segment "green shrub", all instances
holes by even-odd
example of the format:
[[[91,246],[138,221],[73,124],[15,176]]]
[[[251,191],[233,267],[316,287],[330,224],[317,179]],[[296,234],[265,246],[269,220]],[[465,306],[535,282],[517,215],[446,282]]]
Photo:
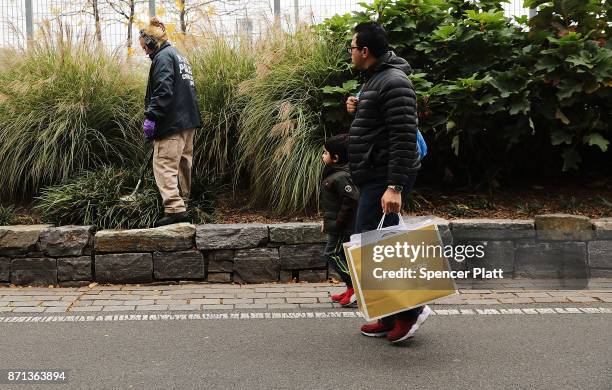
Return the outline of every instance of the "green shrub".
[[[37,200],[34,210],[41,214],[43,221],[60,226],[69,224],[86,225],[94,225],[101,228],[117,229],[144,228],[152,227],[154,223],[162,214],[163,206],[152,172],[146,173],[144,182],[132,201],[120,200],[122,196],[131,194],[139,178],[138,169],[125,169],[107,166],[91,172],[84,172],[62,184],[44,188]],[[194,179],[189,207],[194,223],[209,222],[214,205],[214,196],[216,189],[205,179]]]
[[[12,206],[13,205],[5,206],[4,206],[0,204],[0,226],[9,225],[14,224],[17,218],[17,211],[16,207]]]
[[[267,205],[273,205],[274,210],[281,213],[307,209],[315,204],[322,165],[321,161],[322,145],[326,134],[344,132],[349,129],[339,127],[336,117],[328,115],[324,108],[325,96],[322,89],[325,85],[340,81],[348,69],[343,42],[325,40],[309,29],[303,28],[293,35],[274,30],[258,51],[257,72],[254,78],[243,83],[240,92],[241,114],[239,124],[239,136],[237,146],[237,172],[245,172],[252,202]]]
[[[498,186],[501,179],[511,183],[517,177],[544,175],[553,176],[571,169],[578,169],[583,156],[592,162],[590,166],[605,172],[608,149],[612,118],[612,58],[609,17],[612,13],[611,3],[597,0],[581,1],[556,1],[532,0],[526,2],[527,6],[538,7],[538,15],[532,20],[522,17],[513,19],[504,18],[500,0],[463,1],[413,0],[375,0],[353,16],[335,17],[325,22],[319,29],[335,36],[349,38],[352,26],[362,21],[377,20],[386,27],[393,50],[410,62],[415,72],[411,77],[419,98],[419,125],[431,147],[422,176],[438,184],[442,178],[475,185],[484,182],[491,188]]]
[[[44,221],[60,226],[69,224],[88,225],[94,225],[103,228],[138,228],[151,227],[160,214],[162,207],[161,200],[154,180],[151,176],[147,177],[140,191],[131,202],[120,201],[120,197],[131,193],[138,180],[138,172],[134,170],[121,169],[113,167],[102,167],[95,171],[82,173],[64,183],[42,189],[34,210],[39,212]]]
[[[47,29],[43,37],[38,38],[27,51],[9,50],[0,69],[0,196],[5,198],[30,197],[42,187],[68,179],[76,172],[112,162],[130,161],[140,154],[143,142],[140,130],[144,81],[141,76],[144,72],[136,71],[86,37],[77,39],[69,31],[62,29],[56,34]]]

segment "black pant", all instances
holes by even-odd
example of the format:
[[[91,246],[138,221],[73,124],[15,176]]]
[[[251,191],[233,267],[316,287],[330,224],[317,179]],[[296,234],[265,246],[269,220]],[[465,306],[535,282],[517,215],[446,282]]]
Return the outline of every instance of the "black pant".
[[[361,233],[377,229],[379,223],[383,215],[381,203],[381,198],[388,188],[386,182],[372,182],[363,184],[359,187],[360,195],[357,212],[355,228],[355,233]],[[407,319],[416,317],[422,313],[423,306],[380,319],[383,323],[392,324],[395,319]],[[416,180],[416,175],[412,175],[407,183],[403,184],[402,199],[404,203]],[[399,215],[395,214],[390,214],[385,216],[383,227],[392,226],[399,224]]]
[[[342,244],[350,240],[350,235],[327,234],[327,242],[324,251],[324,255],[327,260],[329,265],[339,274],[342,280],[348,287],[352,287],[352,283],[349,272],[347,261]]]

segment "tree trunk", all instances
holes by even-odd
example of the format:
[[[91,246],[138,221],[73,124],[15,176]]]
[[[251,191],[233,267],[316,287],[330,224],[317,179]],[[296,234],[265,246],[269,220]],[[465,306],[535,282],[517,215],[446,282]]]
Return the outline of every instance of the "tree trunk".
[[[98,0],[91,0],[91,1],[95,23],[95,32],[96,38],[100,43],[102,40],[101,33],[100,18],[98,6]]]
[[[184,35],[186,32],[186,23],[185,19],[186,13],[185,0],[179,0],[180,6],[180,19],[181,31]]]
[[[129,0],[130,10],[127,29],[128,28],[127,44],[128,50],[132,47],[133,28],[133,24],[135,12],[135,0]]]

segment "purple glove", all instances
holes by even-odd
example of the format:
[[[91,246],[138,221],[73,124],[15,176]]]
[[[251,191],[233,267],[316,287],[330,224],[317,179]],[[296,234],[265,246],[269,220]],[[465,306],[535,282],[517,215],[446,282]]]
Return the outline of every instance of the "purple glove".
[[[145,119],[144,121],[143,128],[144,134],[146,139],[151,139],[154,137],[155,133],[155,128],[156,124],[154,120]]]

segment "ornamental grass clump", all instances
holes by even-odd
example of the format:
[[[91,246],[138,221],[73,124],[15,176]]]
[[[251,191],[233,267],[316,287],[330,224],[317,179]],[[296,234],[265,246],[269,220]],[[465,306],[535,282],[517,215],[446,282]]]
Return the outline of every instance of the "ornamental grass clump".
[[[44,28],[39,38],[32,41],[27,50],[11,49],[5,51],[0,68],[0,197],[11,199],[32,197],[44,186],[55,184],[69,179],[77,172],[111,163],[129,162],[142,154],[143,146],[140,130],[144,81],[142,71],[133,69],[117,56],[110,54],[87,36],[78,38],[60,24],[59,28]]]

